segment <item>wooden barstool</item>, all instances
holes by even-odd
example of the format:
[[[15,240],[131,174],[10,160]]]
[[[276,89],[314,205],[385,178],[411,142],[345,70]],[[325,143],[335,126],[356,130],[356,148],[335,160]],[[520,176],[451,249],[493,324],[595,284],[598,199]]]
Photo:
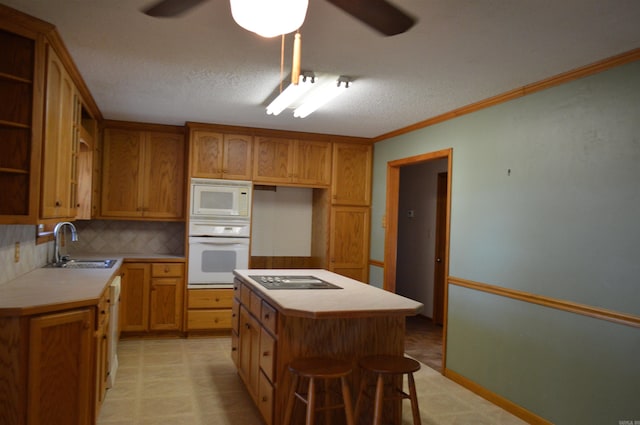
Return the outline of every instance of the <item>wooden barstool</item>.
[[[421,422],[413,373],[419,370],[421,366],[419,362],[403,356],[385,355],[372,356],[364,357],[359,360],[359,365],[363,372],[360,388],[355,409],[355,417],[359,418],[360,410],[362,406],[362,398],[371,396],[367,391],[368,384],[366,379],[368,374],[372,374],[376,376],[374,407],[374,415],[373,419],[374,425],[381,425],[382,419],[383,401],[391,399],[396,400],[410,399],[414,425],[421,425]],[[392,386],[390,396],[384,397],[384,377],[390,377]],[[402,387],[402,375],[408,375],[408,382],[409,394],[405,393]]]
[[[296,397],[307,405],[306,410],[306,425],[313,425],[315,420],[315,412],[344,408],[347,425],[354,425],[351,395],[346,377],[352,372],[351,364],[345,361],[321,357],[295,359],[287,366],[292,375],[291,389],[288,397],[284,420],[284,425],[290,425]],[[340,379],[342,403],[330,404],[329,384],[332,379]],[[325,402],[323,406],[316,406],[316,400],[318,395],[317,384],[318,379],[324,380]],[[298,385],[302,379],[308,379],[307,394],[298,391]],[[329,425],[329,416],[325,415],[327,425]]]

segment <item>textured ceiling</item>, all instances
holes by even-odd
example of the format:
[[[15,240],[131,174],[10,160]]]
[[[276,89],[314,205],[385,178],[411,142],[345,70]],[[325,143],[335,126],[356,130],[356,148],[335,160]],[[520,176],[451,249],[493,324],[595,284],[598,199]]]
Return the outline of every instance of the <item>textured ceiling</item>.
[[[266,115],[265,107],[279,87],[281,38],[263,39],[236,26],[231,17],[227,0],[209,0],[181,17],[167,20],[148,17],[138,11],[155,0],[0,0],[0,2],[56,25],[105,118],[180,125],[189,121],[368,137],[376,137],[503,92],[640,47],[640,0],[392,0],[395,4],[420,20],[408,33],[385,38],[323,0],[312,0],[302,31],[302,69],[350,76],[355,81],[345,94],[303,120],[294,117],[289,109],[276,117]],[[290,71],[292,35],[286,38],[285,75]]]

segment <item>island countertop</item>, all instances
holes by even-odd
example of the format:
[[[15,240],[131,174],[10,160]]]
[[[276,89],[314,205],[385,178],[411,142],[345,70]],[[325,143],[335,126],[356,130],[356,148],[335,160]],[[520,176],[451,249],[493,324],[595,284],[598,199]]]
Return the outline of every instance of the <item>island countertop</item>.
[[[234,270],[235,275],[257,292],[283,314],[290,316],[317,318],[322,318],[392,316],[411,316],[416,314],[422,309],[423,304],[407,298],[326,270],[318,269],[251,269],[247,270]],[[313,276],[332,284],[336,285],[342,289],[268,289],[258,282],[250,277],[255,275],[278,276]]]

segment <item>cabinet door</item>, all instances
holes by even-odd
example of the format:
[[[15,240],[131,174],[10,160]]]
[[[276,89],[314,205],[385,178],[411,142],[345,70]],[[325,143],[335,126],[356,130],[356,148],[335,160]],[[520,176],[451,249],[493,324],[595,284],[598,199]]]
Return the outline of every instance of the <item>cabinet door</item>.
[[[332,152],[330,143],[326,142],[299,140],[297,144],[295,163],[295,181],[300,184],[327,186],[330,184],[331,174],[331,165],[332,167],[331,156]]]
[[[145,331],[148,329],[149,307],[150,275],[150,265],[145,263],[124,263],[122,270],[121,293],[119,309],[119,321],[121,331]]]
[[[90,308],[36,317],[30,320],[29,348],[28,412],[30,425],[64,424],[75,425],[85,425],[91,423],[93,413],[92,406],[93,365],[92,361],[93,325],[93,313]]]
[[[107,217],[141,217],[143,212],[141,206],[141,182],[143,133],[137,131],[114,129],[104,129],[103,164],[101,215]]]
[[[181,330],[183,303],[183,278],[152,278],[151,283],[150,304],[149,309],[150,315],[149,330]]]
[[[295,141],[289,139],[285,139],[272,137],[256,137],[254,144],[254,157],[253,180],[257,182],[272,183],[288,183],[292,181]]]
[[[192,130],[190,134],[191,162],[191,176],[202,178],[221,178],[223,167],[223,134],[204,130]]]
[[[332,182],[331,191],[333,204],[366,206],[370,205],[371,193],[372,149],[371,145],[340,143],[334,143],[333,150],[333,161]]]
[[[53,49],[48,48],[45,124],[45,135],[43,149],[41,200],[41,218],[70,218],[75,216],[75,201],[76,195],[72,193],[76,179],[74,161],[77,154],[77,140],[74,136],[74,103],[75,87],[64,66]]]
[[[369,207],[353,207],[335,206],[331,208],[330,257],[330,271],[364,282],[368,281],[369,230],[370,222]]]
[[[249,311],[242,306],[240,309],[239,349],[239,372],[249,390],[251,396],[254,401],[257,399],[258,393],[259,365],[259,358],[260,326],[256,319],[250,315]]]
[[[179,218],[183,217],[184,204],[183,200],[184,186],[184,136],[180,134],[149,132],[147,136],[145,155],[145,170],[143,182],[143,216],[151,218]]]
[[[223,178],[229,179],[246,180],[251,180],[252,176],[252,165],[253,137],[244,135],[224,134],[224,141]]]

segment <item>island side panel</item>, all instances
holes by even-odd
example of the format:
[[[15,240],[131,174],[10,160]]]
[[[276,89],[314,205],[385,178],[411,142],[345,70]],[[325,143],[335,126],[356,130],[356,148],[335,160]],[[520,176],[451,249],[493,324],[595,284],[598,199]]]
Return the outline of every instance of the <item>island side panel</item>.
[[[288,394],[290,390],[291,378],[287,366],[293,359],[300,357],[325,356],[346,360],[353,364],[353,372],[349,381],[354,403],[360,383],[361,375],[357,365],[358,359],[364,356],[380,354],[404,355],[405,316],[383,316],[351,318],[333,318],[317,319],[280,315],[278,330],[277,375],[278,382],[275,399],[275,423],[282,423]],[[340,424],[344,422],[344,414],[335,413],[332,423]],[[297,410],[301,418],[296,417],[293,423],[304,423],[302,416],[302,409]],[[371,411],[373,407],[365,405],[363,411]],[[390,415],[386,420],[392,420]]]

